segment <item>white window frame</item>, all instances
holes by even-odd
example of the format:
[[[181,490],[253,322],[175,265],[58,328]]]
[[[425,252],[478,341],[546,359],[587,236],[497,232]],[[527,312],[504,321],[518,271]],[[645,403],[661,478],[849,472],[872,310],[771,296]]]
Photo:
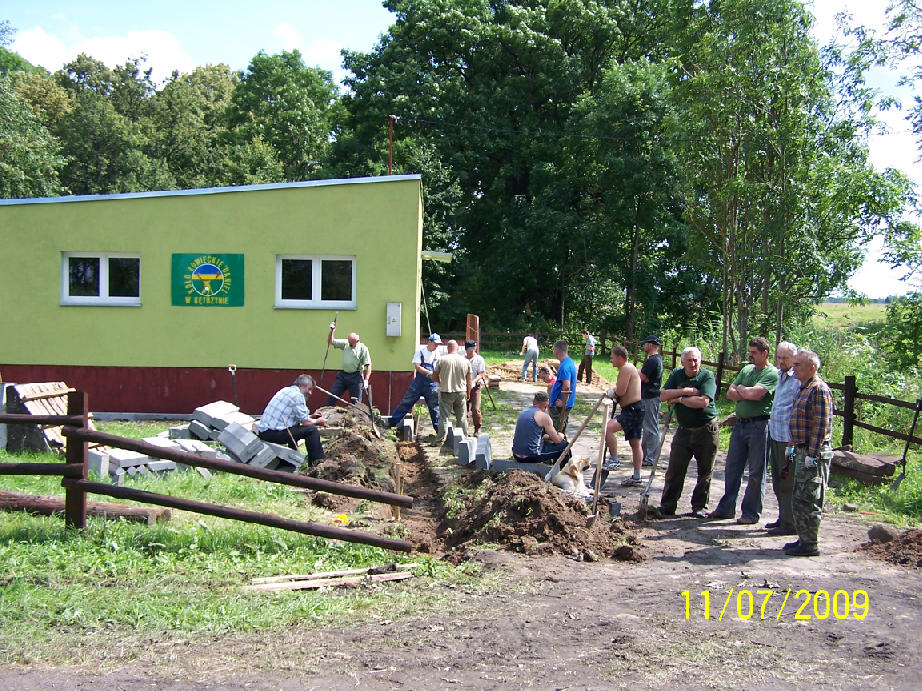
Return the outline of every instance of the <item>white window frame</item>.
[[[140,254],[134,253],[69,251],[61,253],[61,292],[60,305],[69,305],[141,306],[140,292],[141,278]],[[100,294],[96,296],[73,296],[69,294],[69,261],[72,258],[99,259],[99,276]],[[138,270],[139,296],[108,296],[109,276],[108,272],[109,259],[124,258],[137,259],[139,263]]]
[[[275,309],[356,309],[356,257],[341,255],[321,255],[285,254],[276,256],[275,287]],[[318,297],[311,300],[282,299],[282,260],[310,260],[312,271],[312,286],[311,295],[320,296],[321,292],[322,261],[349,261],[352,267],[351,276],[351,290],[352,300],[322,300]]]

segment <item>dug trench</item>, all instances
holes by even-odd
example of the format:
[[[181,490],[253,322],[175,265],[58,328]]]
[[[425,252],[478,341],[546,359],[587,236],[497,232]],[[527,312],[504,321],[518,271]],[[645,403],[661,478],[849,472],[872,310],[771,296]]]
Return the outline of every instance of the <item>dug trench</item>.
[[[922,573],[912,558],[920,540],[909,534],[888,549],[901,551],[892,564],[884,547],[862,550],[873,517],[829,510],[823,521],[819,558],[785,558],[780,548],[786,538],[767,538],[762,527],[684,518],[643,523],[631,521],[640,495],[635,491],[617,496],[625,508],[616,539],[640,551],[643,561],[580,560],[579,551],[558,546],[543,532],[517,534],[495,529],[526,514],[528,481],[515,475],[454,479],[456,472],[426,458],[430,451],[414,444],[375,441],[358,431],[363,440],[344,440],[339,460],[331,441],[329,461],[310,472],[339,474],[387,488],[394,482],[388,472],[368,472],[363,459],[400,458],[406,492],[417,499],[397,524],[390,514],[368,510],[356,519],[372,530],[397,530],[424,552],[460,561],[481,573],[486,587],[476,588],[446,580],[413,579],[386,587],[444,593],[444,606],[394,618],[380,611],[344,627],[306,626],[264,636],[233,634],[187,645],[177,654],[168,641],[153,641],[144,656],[98,674],[89,669],[0,669],[0,684],[12,688],[80,687],[138,689],[161,684],[173,688],[440,688],[462,686],[481,688],[616,688],[632,686],[784,688],[917,688],[922,646],[918,623],[922,614]],[[772,520],[778,507],[767,490],[764,520]],[[719,471],[712,486],[712,501],[723,487]],[[682,500],[687,501],[695,477],[688,477]],[[495,501],[498,513],[483,521]],[[529,537],[549,547],[534,549]],[[546,509],[533,506],[530,516]],[[654,498],[663,485],[654,483]]]

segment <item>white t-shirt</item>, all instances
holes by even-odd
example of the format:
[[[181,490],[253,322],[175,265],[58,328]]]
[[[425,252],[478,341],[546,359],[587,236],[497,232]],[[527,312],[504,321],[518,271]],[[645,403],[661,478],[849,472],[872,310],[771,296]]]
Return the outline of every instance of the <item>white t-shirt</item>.
[[[538,344],[537,339],[531,336],[526,336],[523,341],[526,351],[533,350],[538,352]]]
[[[415,352],[411,363],[421,365],[430,371],[432,371],[434,364],[438,357],[438,349],[430,351],[427,346],[423,346]]]

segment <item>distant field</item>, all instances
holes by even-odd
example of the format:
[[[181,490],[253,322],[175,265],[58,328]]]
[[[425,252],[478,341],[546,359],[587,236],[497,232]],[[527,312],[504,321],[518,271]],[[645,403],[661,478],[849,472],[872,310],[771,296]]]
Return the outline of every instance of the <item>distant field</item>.
[[[886,303],[870,303],[866,305],[851,305],[847,303],[827,303],[816,305],[814,316],[814,321],[817,325],[834,327],[839,326],[855,326],[885,319],[886,311]]]

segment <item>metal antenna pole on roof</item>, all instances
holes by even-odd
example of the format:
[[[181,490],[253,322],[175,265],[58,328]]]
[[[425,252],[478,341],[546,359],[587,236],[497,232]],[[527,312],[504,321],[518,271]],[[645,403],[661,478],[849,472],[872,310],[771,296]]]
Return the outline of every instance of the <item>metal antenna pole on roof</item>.
[[[429,318],[429,315],[425,295],[422,277],[420,277],[420,284],[422,301],[424,312],[426,316],[428,333],[431,334],[432,330]]]

